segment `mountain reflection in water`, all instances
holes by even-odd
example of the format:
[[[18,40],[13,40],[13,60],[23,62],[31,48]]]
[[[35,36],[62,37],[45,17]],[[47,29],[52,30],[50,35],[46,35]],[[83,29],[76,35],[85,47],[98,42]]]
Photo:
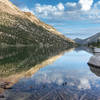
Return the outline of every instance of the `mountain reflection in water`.
[[[51,52],[47,50],[46,49],[45,54],[41,48],[40,50],[40,54],[39,51],[35,52],[31,52],[34,50],[32,49],[27,49],[26,51],[25,47],[22,52],[25,52],[24,55],[23,59],[18,60],[18,62],[16,59],[15,63],[12,63],[12,67],[13,66],[17,65],[19,69],[16,69],[16,67],[13,68],[15,68],[15,72],[6,75],[5,76],[3,72],[1,78],[5,80],[5,79],[8,79],[7,75],[9,75],[10,78],[13,74],[17,81],[10,87],[13,89],[9,89],[7,90],[3,93],[4,97],[2,100],[4,99],[5,100],[99,100],[100,98],[100,78],[93,73],[87,63],[93,54],[91,49],[86,48],[82,49],[78,48],[72,51],[63,53]],[[20,78],[16,79],[17,75],[21,75]],[[8,63],[4,64],[10,64],[5,60],[3,60]],[[33,62],[37,62],[36,61],[38,62],[34,64]],[[21,55],[23,53],[20,53],[20,57]],[[4,63],[3,64],[0,65],[0,66],[3,65]],[[37,55],[36,57],[34,56]],[[41,53],[42,51],[42,55]],[[25,70],[24,68],[25,66]]]
[[[63,52],[53,50],[52,52],[50,49],[51,48],[38,48],[38,49],[31,47],[17,47],[19,48],[13,47],[8,47],[6,48],[0,48],[0,93],[2,93],[5,89],[9,89],[12,86],[22,78],[27,77],[27,78],[32,76],[35,73],[41,68],[51,63],[52,63],[58,58],[62,55],[63,55]],[[69,50],[65,50],[68,51],[72,49],[67,49]],[[60,55],[57,55],[58,54]]]

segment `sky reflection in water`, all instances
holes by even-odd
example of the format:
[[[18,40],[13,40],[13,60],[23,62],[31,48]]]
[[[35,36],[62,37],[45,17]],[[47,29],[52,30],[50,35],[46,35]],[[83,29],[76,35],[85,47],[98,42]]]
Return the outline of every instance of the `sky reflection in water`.
[[[29,78],[24,78],[14,85],[12,90],[8,90],[4,93],[8,95],[8,99],[6,100],[10,100],[12,96],[13,98],[15,95],[15,99],[12,100],[18,100],[18,96],[19,98],[23,98],[22,100],[59,100],[60,100],[61,97],[61,100],[71,99],[76,100],[83,98],[82,100],[87,99],[85,100],[93,99],[91,100],[95,100],[99,99],[100,95],[99,96],[100,90],[100,78],[90,71],[90,69],[87,63],[92,55],[92,54],[82,50],[77,52],[77,51],[74,50],[74,51],[67,53],[69,52],[67,52],[53,63],[41,69],[32,76]],[[16,93],[17,92],[16,96],[14,93]],[[23,97],[24,95],[24,99]],[[58,99],[57,98],[58,96]],[[33,98],[35,99],[32,99]]]

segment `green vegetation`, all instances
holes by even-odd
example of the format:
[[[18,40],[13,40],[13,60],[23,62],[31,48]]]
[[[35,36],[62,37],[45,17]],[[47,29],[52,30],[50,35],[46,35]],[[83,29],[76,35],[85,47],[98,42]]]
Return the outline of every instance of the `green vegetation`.
[[[7,13],[0,13],[0,44],[5,43],[3,44],[8,44],[12,45],[21,44],[29,45],[33,44],[31,45],[44,46],[51,46],[62,47],[67,46],[69,47],[73,45],[73,43],[69,41],[65,40],[67,39],[61,38],[61,37],[50,32],[45,29],[44,28],[33,23],[29,20],[21,17],[12,15]]]
[[[7,13],[1,12],[0,13],[0,46],[5,48],[0,48],[0,75],[1,77],[6,76],[8,76],[12,74],[18,73],[29,70],[29,69],[33,67],[37,64],[39,64],[43,61],[49,58],[50,57],[55,55],[64,50],[72,48],[75,44],[72,42],[63,37],[52,33],[47,30],[41,26],[36,24],[32,22],[27,18],[27,19],[23,17],[16,15],[12,15]],[[14,46],[18,46],[19,44],[19,48],[14,47]],[[20,45],[22,46],[23,44],[23,47],[20,47]]]
[[[27,71],[31,68],[38,64],[39,64],[45,60],[60,53],[63,50],[61,49],[56,50],[55,48],[39,48],[28,46],[30,47],[14,47],[0,48],[0,77],[4,77],[18,73],[20,73],[24,71]]]
[[[97,40],[97,42],[88,43],[88,46],[91,47],[96,47],[100,48],[100,40]]]

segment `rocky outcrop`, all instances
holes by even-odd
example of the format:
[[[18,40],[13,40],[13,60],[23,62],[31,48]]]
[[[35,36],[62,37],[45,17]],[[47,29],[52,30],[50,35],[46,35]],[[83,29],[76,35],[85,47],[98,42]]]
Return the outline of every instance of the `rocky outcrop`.
[[[89,59],[88,64],[90,68],[91,71],[95,74],[100,77],[100,53],[94,53],[94,56],[93,56]]]
[[[95,55],[91,57],[88,63],[89,64],[100,68],[100,54],[98,52],[98,55]]]

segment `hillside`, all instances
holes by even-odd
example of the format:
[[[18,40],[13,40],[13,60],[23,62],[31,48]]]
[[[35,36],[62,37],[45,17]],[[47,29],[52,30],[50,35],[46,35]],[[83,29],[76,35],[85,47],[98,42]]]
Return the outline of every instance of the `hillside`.
[[[40,47],[46,46],[47,47],[53,47],[55,46],[57,48],[61,47],[65,47],[67,48],[73,46],[75,44],[72,40],[67,38],[60,33],[54,28],[53,27],[42,22],[31,13],[29,12],[23,12],[21,11],[14,5],[9,1],[7,0],[0,0],[0,44],[3,45],[24,45],[32,45]]]
[[[85,39],[81,39],[77,38],[73,40],[76,42],[76,43],[85,45],[88,44],[93,44],[99,42],[100,42],[100,33],[98,33],[94,35]]]

